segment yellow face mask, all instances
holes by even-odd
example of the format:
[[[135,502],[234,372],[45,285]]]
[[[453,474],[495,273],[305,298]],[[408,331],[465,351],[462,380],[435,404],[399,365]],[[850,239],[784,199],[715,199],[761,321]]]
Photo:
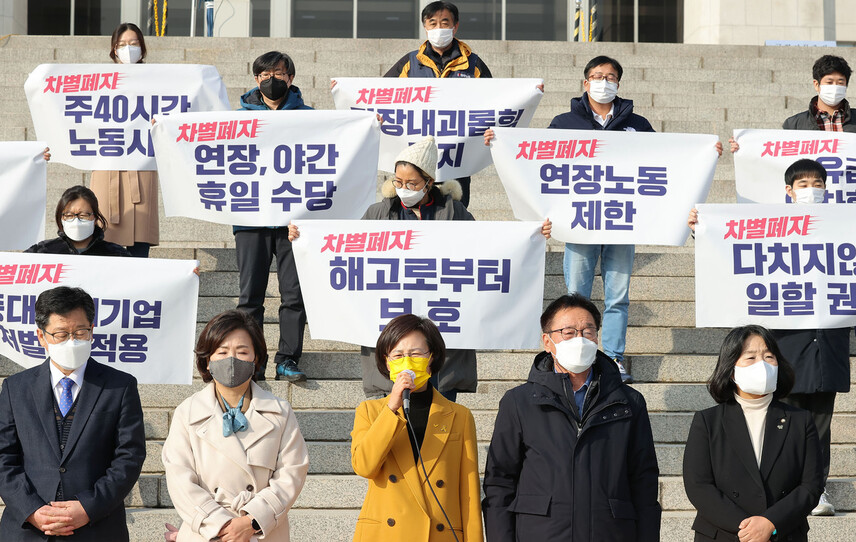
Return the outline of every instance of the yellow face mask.
[[[402,371],[409,370],[415,372],[414,385],[414,389],[419,389],[427,382],[430,377],[428,369],[432,357],[402,357],[397,359],[387,358],[387,362],[390,372],[390,377],[391,381],[395,382]]]

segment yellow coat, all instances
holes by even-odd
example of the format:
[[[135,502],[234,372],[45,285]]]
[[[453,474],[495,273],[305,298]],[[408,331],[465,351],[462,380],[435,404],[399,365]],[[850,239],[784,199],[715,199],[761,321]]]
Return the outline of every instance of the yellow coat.
[[[415,464],[402,409],[395,413],[387,407],[388,398],[364,401],[357,409],[351,439],[352,466],[356,474],[369,479],[368,491],[359,516],[353,541],[453,542],[454,538],[425,481],[424,472]],[[430,481],[461,542],[482,542],[483,536],[476,434],[473,416],[467,408],[451,402],[434,392],[421,452]]]

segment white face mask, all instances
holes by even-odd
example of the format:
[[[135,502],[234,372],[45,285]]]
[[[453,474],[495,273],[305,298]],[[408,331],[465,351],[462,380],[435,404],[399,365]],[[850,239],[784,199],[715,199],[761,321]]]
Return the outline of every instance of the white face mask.
[[[847,87],[840,85],[828,85],[820,84],[819,97],[827,106],[835,107],[845,98]]]
[[[116,48],[116,54],[121,63],[126,64],[135,64],[140,61],[142,52],[141,47],[127,45]]]
[[[75,370],[82,366],[89,358],[91,353],[91,341],[70,338],[62,343],[54,344],[48,343],[48,352],[50,359],[64,369],[69,370]]]
[[[566,340],[559,343],[554,343],[556,352],[555,356],[559,364],[566,370],[575,374],[583,373],[593,365],[597,352],[597,343],[583,337],[579,336],[572,339]]]
[[[75,241],[82,241],[92,236],[94,232],[95,224],[95,220],[84,221],[78,218],[75,218],[71,220],[62,220],[63,230],[67,237]]]
[[[618,83],[610,82],[605,79],[597,80],[589,81],[588,95],[596,102],[602,104],[607,104],[612,102],[616,98],[618,87]]]
[[[452,41],[454,34],[454,29],[450,28],[436,28],[425,31],[429,41],[435,48],[442,49],[449,45]]]
[[[805,187],[807,188],[794,189],[793,192],[795,196],[795,203],[807,204],[822,203],[825,201],[826,189],[812,187]]]
[[[396,188],[396,193],[406,207],[412,207],[418,204],[424,197],[426,193],[424,190],[416,191],[405,188]]]
[[[755,395],[766,395],[775,391],[777,387],[778,366],[763,361],[759,361],[747,367],[734,366],[734,380],[737,385],[743,392]]]

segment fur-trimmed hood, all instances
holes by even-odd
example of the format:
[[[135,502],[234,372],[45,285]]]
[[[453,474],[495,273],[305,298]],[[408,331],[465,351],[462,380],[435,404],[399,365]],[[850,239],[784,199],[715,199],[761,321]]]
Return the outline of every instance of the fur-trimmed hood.
[[[460,201],[462,197],[462,188],[460,184],[457,180],[452,179],[439,183],[435,182],[434,186],[438,189],[443,196],[450,195],[454,201]],[[396,192],[392,182],[392,178],[388,178],[381,187],[382,198],[391,198],[396,197]]]

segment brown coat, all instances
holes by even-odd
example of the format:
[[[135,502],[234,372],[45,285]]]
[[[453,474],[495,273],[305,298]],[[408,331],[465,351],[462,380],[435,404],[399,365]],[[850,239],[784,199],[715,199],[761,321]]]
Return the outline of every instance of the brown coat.
[[[159,244],[158,201],[158,179],[156,171],[92,171],[90,187],[96,195],[102,213],[107,220],[108,226],[105,230],[105,240],[124,246],[132,246],[136,241],[155,245]]]

